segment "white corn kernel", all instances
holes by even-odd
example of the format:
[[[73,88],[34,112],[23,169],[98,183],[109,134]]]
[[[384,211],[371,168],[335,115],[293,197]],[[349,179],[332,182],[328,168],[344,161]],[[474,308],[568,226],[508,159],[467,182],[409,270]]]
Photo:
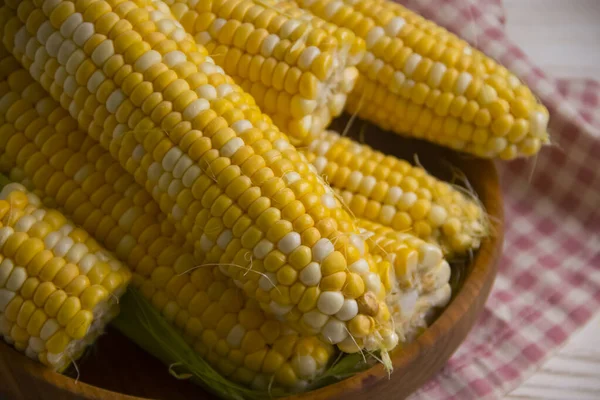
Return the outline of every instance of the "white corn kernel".
[[[178,65],[187,61],[187,57],[186,56],[183,52],[176,50],[168,53],[163,56],[163,62],[169,67],[174,67]]]
[[[253,254],[255,258],[261,260],[265,258],[273,249],[274,248],[274,244],[267,239],[263,239],[254,247]]]
[[[339,320],[344,321],[348,321],[355,317],[358,313],[358,305],[355,299],[345,299],[344,303],[340,309],[335,315]]]
[[[332,315],[338,312],[342,307],[344,303],[344,297],[341,292],[325,291],[320,294],[317,304],[317,308],[324,314],[328,315]]]
[[[334,247],[331,241],[326,238],[322,238],[315,243],[312,248],[312,256],[313,260],[319,262],[323,260],[330,254],[334,251]]]
[[[307,46],[302,52],[298,60],[298,68],[305,70],[309,70],[313,62],[321,52],[318,47],[312,46]]]
[[[98,259],[95,254],[88,253],[79,261],[78,265],[82,274],[86,274],[98,263]]]
[[[305,267],[301,271],[299,275],[300,281],[307,286],[314,286],[319,284],[321,280],[322,276],[319,264],[315,262],[311,262]]]
[[[51,232],[44,238],[44,242],[46,249],[53,249],[60,240],[62,236],[59,232],[53,231],[55,232]]]
[[[403,18],[399,17],[394,17],[387,23],[385,27],[385,31],[387,35],[395,38],[402,29],[406,23],[406,22]]]
[[[350,243],[358,250],[360,255],[363,256],[365,252],[365,242],[363,238],[361,236],[357,235],[351,235],[350,238]]]
[[[84,22],[78,26],[73,34],[73,40],[79,47],[83,47],[87,40],[93,36],[95,32],[95,29],[93,24],[89,22]]]
[[[332,317],[325,325],[322,330],[321,334],[329,343],[336,344],[341,342],[348,336],[348,332],[344,323]]]
[[[385,31],[382,27],[378,26],[374,26],[369,32],[366,37],[366,47],[367,49],[371,49],[378,41],[381,37],[385,36]]]
[[[335,197],[331,194],[328,193],[321,196],[321,201],[324,206],[329,209],[332,209],[336,207],[336,202]]]
[[[274,301],[271,301],[270,305],[269,303],[269,308],[272,313],[277,317],[279,317],[283,316],[289,312],[292,308],[291,304],[288,306],[279,304]]]
[[[422,59],[422,56],[417,53],[412,53],[408,58],[405,63],[403,71],[406,76],[410,77],[414,72],[418,66]]]
[[[289,254],[299,246],[301,245],[301,237],[299,233],[295,232],[290,232],[283,237],[277,244],[278,248],[281,252],[285,254]]]
[[[165,155],[162,161],[162,167],[163,167],[165,171],[169,171],[169,172],[173,171],[174,167],[176,163],[180,158],[183,154],[183,153],[179,147],[172,147]]]
[[[233,348],[239,348],[244,337],[246,333],[246,332],[245,328],[241,325],[239,324],[234,326],[228,334],[226,340],[229,345]]]
[[[411,192],[404,192],[401,196],[397,203],[398,207],[402,210],[407,210],[418,200],[418,196],[415,193]]]
[[[225,250],[228,245],[232,239],[233,238],[233,234],[231,230],[227,229],[221,233],[217,239],[217,244],[221,249]]]
[[[12,291],[4,289],[0,289],[0,313],[4,312],[7,306],[14,297],[15,297],[16,293]]]
[[[261,54],[266,58],[270,57],[272,54],[276,46],[280,41],[280,39],[277,35],[273,34],[269,34],[263,41],[261,45]]]
[[[14,292],[18,292],[27,278],[27,273],[24,267],[18,266],[13,269],[11,274],[7,281],[6,280],[5,288],[9,290]]]
[[[276,274],[269,272],[268,272],[261,276],[259,280],[259,288],[267,292],[276,287],[277,277],[276,279]]]
[[[210,108],[210,104],[205,98],[200,98],[195,100],[186,107],[183,114],[184,119],[189,120],[193,119],[202,112]]]
[[[343,1],[334,1],[327,4],[324,10],[325,16],[327,20],[331,19],[343,5]]]
[[[369,266],[366,260],[364,259],[359,259],[349,266],[349,270],[362,276],[365,274],[369,273]]]
[[[419,249],[419,260],[422,268],[428,269],[438,265],[443,259],[443,255],[439,247],[427,243],[423,243]]]
[[[371,272],[372,273],[368,273],[365,277],[365,285],[368,291],[374,292],[376,294],[380,292],[382,283],[381,284],[381,279],[378,274]]]
[[[51,337],[60,329],[60,325],[56,319],[48,319],[43,325],[40,332],[40,338],[45,341],[46,341]]]
[[[15,224],[13,229],[17,232],[27,232],[36,221],[36,218],[30,215],[24,215],[23,217],[19,218],[19,219]]]
[[[455,93],[458,95],[462,95],[465,93],[474,77],[470,73],[466,72],[461,72],[458,77],[456,84]]]
[[[315,360],[312,356],[308,355],[296,355],[292,360],[291,364],[294,370],[299,377],[303,377],[310,378],[314,377],[317,371],[317,365]]]
[[[309,326],[313,328],[319,329],[325,325],[329,318],[328,316],[322,313],[317,310],[311,310],[303,315],[302,320]]]
[[[69,237],[62,237],[56,244],[53,249],[54,254],[59,257],[64,257],[74,244],[74,240]]]
[[[65,257],[68,262],[76,264],[80,262],[85,255],[89,252],[88,248],[85,244],[81,243],[75,243],[71,248]]]
[[[115,52],[112,40],[105,40],[97,46],[92,53],[91,57],[92,61],[96,64],[97,67],[102,67],[109,58],[115,54]]]
[[[231,129],[232,129],[238,134],[240,134],[248,130],[248,129],[252,129],[253,127],[251,122],[247,120],[240,120],[235,122],[231,125]]]
[[[220,150],[221,155],[228,158],[232,157],[238,150],[244,146],[244,142],[241,138],[237,137],[234,137],[225,144]]]

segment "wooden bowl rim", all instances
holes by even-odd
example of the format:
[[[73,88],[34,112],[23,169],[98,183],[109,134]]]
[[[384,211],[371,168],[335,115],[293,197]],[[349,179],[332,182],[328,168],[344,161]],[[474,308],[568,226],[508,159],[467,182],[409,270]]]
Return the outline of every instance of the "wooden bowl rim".
[[[432,347],[436,340],[444,335],[466,314],[470,304],[475,300],[482,289],[481,283],[488,279],[494,279],[489,275],[495,273],[495,264],[501,251],[503,243],[503,204],[497,170],[493,161],[485,160],[478,160],[482,170],[479,174],[486,176],[488,181],[486,187],[486,198],[495,199],[487,204],[483,198],[487,213],[494,219],[494,236],[482,242],[482,246],[477,253],[472,265],[472,269],[459,292],[431,326],[413,342],[402,350],[391,355],[394,368],[403,367],[412,362],[421,352],[425,352]],[[78,382],[74,379],[50,370],[42,365],[20,354],[15,352],[15,356],[22,358],[21,368],[29,374],[58,389],[78,395],[85,395],[94,394],[96,398],[106,398],[128,400],[147,400],[147,398],[139,397],[116,392],[83,382]],[[316,390],[287,397],[288,400],[309,398],[315,400],[330,398],[333,395],[351,391],[366,385],[370,386],[383,379],[388,379],[388,374],[382,364],[378,364],[345,380],[324,387]],[[15,351],[12,347],[0,341],[0,352]],[[464,290],[470,286],[474,290]]]

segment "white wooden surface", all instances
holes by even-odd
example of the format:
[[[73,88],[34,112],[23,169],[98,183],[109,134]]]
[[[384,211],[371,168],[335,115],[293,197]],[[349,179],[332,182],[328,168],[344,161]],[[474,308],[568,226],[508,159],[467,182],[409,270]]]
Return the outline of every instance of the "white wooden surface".
[[[600,0],[504,0],[507,16],[507,27],[509,34],[536,63],[549,74],[555,77],[582,78],[592,78],[600,80]],[[600,313],[579,332],[569,339],[566,345],[554,355],[522,385],[507,396],[505,400],[600,400]]]
[[[572,337],[562,349],[554,355],[535,373],[523,384],[507,396],[505,400],[530,400],[534,399],[547,400],[596,400],[600,398],[600,315],[596,315],[582,330]]]
[[[508,33],[534,61],[550,74],[557,77],[593,77],[600,80],[600,0],[503,0],[506,11]]]

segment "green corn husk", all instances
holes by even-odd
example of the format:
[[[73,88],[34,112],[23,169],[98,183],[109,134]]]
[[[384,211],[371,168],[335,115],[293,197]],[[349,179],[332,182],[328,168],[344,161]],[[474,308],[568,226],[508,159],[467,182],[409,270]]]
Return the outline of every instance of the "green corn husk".
[[[166,321],[136,289],[129,288],[127,293],[123,296],[120,302],[121,311],[117,318],[111,322],[113,326],[147,352],[160,360],[168,366],[169,373],[177,379],[190,379],[223,399],[240,400],[246,399],[250,400],[280,397],[287,394],[277,388],[267,392],[250,389],[232,382],[219,374],[188,345],[174,327]]]
[[[4,174],[0,174],[0,190],[10,183],[12,183]]]
[[[278,389],[272,389],[267,392],[248,388],[230,381],[218,373],[189,346],[173,326],[167,322],[141,294],[136,289],[130,288],[120,301],[120,313],[111,324],[136,344],[168,366],[169,373],[178,379],[189,379],[222,398],[234,400],[260,400],[285,396],[290,394]],[[311,385],[311,389],[325,386],[347,378],[358,372],[367,369],[376,362],[376,357],[358,354],[342,355]]]

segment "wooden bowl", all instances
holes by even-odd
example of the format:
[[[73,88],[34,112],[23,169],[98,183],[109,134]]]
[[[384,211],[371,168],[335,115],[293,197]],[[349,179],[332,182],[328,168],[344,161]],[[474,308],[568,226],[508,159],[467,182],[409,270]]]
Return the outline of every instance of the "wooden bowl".
[[[496,264],[502,248],[502,201],[497,174],[493,162],[460,156],[435,146],[407,140],[379,131],[374,136],[371,128],[366,141],[378,148],[394,149],[395,154],[412,160],[414,153],[419,154],[419,160],[429,171],[442,178],[448,178],[448,172],[441,160],[447,160],[465,173],[493,221],[494,236],[484,241],[467,270],[467,277],[449,305],[436,320],[416,341],[392,355],[394,370],[390,379],[381,364],[343,381],[308,393],[293,396],[289,399],[325,399],[343,397],[347,399],[404,398],[417,389],[442,367],[465,338],[482,310],[493,283],[496,271]],[[78,362],[79,380],[52,372],[15,351],[4,343],[0,343],[0,393],[4,392],[14,399],[112,399],[127,400],[153,398],[158,399],[211,399],[213,395],[188,382],[176,380],[168,374],[167,368],[114,330],[109,329],[85,359]]]

